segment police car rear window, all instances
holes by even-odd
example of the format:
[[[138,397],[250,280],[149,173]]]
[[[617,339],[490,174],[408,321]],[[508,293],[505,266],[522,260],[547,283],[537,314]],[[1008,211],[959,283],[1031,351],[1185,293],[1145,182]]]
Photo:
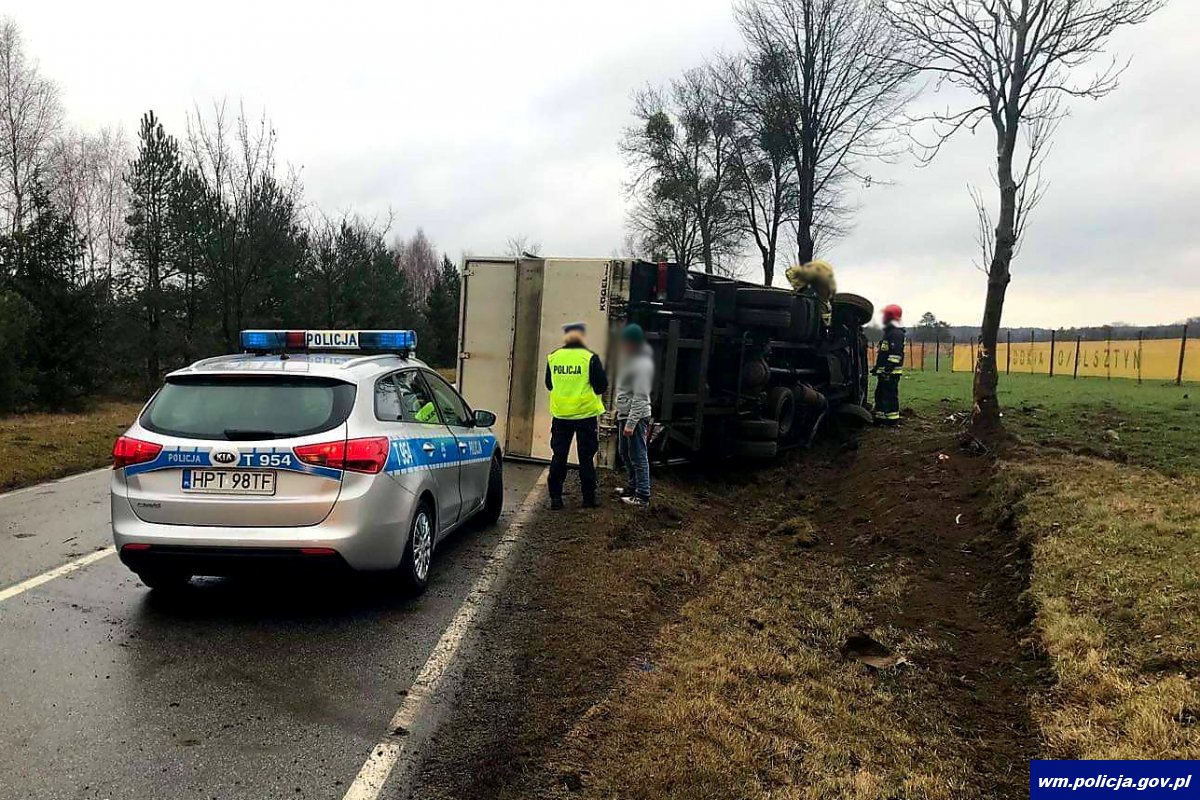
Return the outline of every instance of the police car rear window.
[[[162,434],[187,438],[229,440],[264,440],[294,437],[320,433],[336,427],[346,420],[354,404],[355,385],[331,379],[224,376],[183,376],[168,380],[142,415],[140,422],[146,429]]]

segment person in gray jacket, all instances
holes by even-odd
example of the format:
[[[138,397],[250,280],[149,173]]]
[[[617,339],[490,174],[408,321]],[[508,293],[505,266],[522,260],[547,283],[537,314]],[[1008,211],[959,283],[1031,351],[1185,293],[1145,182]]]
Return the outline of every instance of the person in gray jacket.
[[[643,330],[638,324],[628,324],[620,334],[622,354],[617,376],[615,401],[617,421],[620,428],[619,453],[628,475],[627,486],[617,492],[624,503],[637,507],[646,507],[650,504],[651,491],[648,449],[652,410],[650,397],[655,369],[653,352],[647,341]]]

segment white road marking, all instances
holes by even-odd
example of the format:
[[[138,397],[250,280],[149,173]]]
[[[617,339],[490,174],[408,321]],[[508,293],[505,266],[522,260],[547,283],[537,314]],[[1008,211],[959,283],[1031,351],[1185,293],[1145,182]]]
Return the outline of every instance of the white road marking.
[[[439,690],[443,679],[471,628],[490,608],[494,596],[491,592],[496,582],[505,576],[508,561],[518,542],[522,526],[539,502],[540,492],[546,481],[547,473],[545,469],[526,496],[469,592],[435,646],[389,725],[389,735],[376,744],[342,800],[377,800],[388,778],[405,750],[407,741],[406,736],[431,699]]]
[[[11,497],[52,487],[61,484],[70,482],[76,479],[96,474],[102,472],[112,472],[112,467],[108,466],[85,472],[70,475],[49,481],[9,491],[4,493],[0,493],[0,501]]]
[[[75,571],[115,553],[116,549],[113,545],[81,557],[56,568],[9,587],[0,591],[0,603],[52,580]]]

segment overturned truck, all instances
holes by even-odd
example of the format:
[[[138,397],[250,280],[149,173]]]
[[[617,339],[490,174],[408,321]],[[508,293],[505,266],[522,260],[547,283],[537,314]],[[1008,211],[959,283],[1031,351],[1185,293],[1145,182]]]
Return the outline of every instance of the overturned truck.
[[[653,401],[656,422],[663,427],[654,449],[658,457],[771,457],[781,450],[810,442],[822,426],[836,420],[851,424],[867,423],[867,341],[862,329],[874,315],[871,302],[854,294],[835,295],[830,323],[823,321],[820,301],[810,293],[771,288],[689,270],[679,265],[629,260],[526,258],[469,258],[464,261],[457,380],[471,404],[498,413],[497,435],[508,457],[548,460],[550,411],[542,380],[547,355],[561,342],[561,325],[580,319],[589,325],[589,344],[613,375],[619,362],[618,332],[629,321],[642,325],[653,348],[657,367]],[[601,465],[615,466],[616,422],[608,417],[601,419]],[[613,406],[611,386],[604,405]]]

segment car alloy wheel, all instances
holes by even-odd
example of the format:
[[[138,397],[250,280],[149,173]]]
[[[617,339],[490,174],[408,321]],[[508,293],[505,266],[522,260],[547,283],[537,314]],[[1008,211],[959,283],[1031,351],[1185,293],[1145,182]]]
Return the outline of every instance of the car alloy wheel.
[[[421,509],[418,513],[413,526],[411,543],[414,575],[418,581],[424,582],[428,575],[432,553],[433,538],[431,518],[427,510]]]

